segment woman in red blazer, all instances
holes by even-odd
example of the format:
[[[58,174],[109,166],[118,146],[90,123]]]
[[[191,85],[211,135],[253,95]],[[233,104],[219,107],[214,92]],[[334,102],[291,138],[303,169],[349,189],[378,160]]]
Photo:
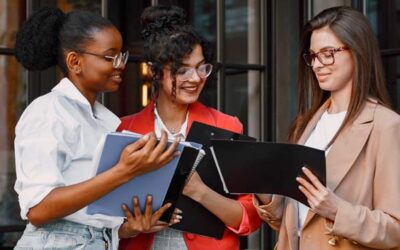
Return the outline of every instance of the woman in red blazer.
[[[164,129],[170,138],[179,137],[184,141],[193,121],[197,121],[236,132],[241,133],[243,129],[242,125],[238,119],[203,105],[197,101],[206,80],[212,70],[212,65],[208,63],[211,58],[208,45],[202,37],[190,26],[185,24],[185,15],[183,9],[173,6],[154,6],[146,9],[142,14],[141,21],[144,28],[142,34],[145,40],[144,46],[146,59],[151,67],[156,96],[155,100],[139,113],[122,118],[119,130],[128,130],[143,134],[153,131],[159,133]],[[239,236],[247,235],[256,230],[260,225],[260,220],[252,203],[252,197],[248,195],[239,196],[235,199],[226,198],[206,186],[196,172],[185,187],[183,193],[206,208],[225,223],[226,229],[221,240],[185,233],[163,226],[158,226],[145,233],[140,234],[133,238],[120,240],[120,249],[191,249],[239,249]],[[182,216],[191,216],[184,212]]]

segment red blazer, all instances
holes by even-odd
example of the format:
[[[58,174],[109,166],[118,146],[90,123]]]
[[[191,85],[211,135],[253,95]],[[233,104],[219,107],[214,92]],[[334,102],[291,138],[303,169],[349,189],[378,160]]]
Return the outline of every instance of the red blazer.
[[[227,227],[221,240],[218,240],[189,233],[183,233],[184,239],[189,250],[199,250],[207,248],[210,249],[225,249],[230,250],[239,249],[239,236],[246,236],[260,227],[261,221],[252,202],[252,195],[242,195],[237,198],[243,209],[243,214],[241,223],[238,229]],[[188,125],[187,132],[190,128],[193,121],[197,121],[214,126],[233,131],[242,134],[243,128],[238,118],[230,116],[196,102],[189,105]],[[141,112],[128,116],[122,118],[122,122],[118,130],[128,130],[139,133],[144,134],[154,131],[154,101],[141,111]],[[135,237],[127,239],[121,239],[119,249],[123,250],[150,249],[154,239],[154,232],[147,234],[141,234]]]

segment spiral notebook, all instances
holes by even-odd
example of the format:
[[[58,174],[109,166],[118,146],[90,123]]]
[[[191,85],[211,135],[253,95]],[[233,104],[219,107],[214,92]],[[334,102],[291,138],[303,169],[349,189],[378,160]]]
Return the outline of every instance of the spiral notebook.
[[[192,125],[188,134],[187,139],[189,141],[196,142],[202,144],[206,154],[203,160],[198,164],[197,171],[204,183],[213,190],[226,197],[235,199],[237,195],[232,195],[225,193],[216,167],[210,152],[209,147],[211,144],[211,139],[247,140],[254,141],[256,140],[254,138],[227,130],[216,127],[195,121]],[[190,233],[197,234],[218,239],[221,239],[226,228],[225,224],[216,216],[198,203],[186,196],[183,195],[179,197],[176,207],[183,211],[184,216],[180,222],[171,226],[172,228]]]
[[[162,221],[169,222],[171,216],[176,205],[176,201],[180,195],[186,182],[197,166],[205,154],[201,144],[186,141],[180,142],[177,149],[182,153],[164,166],[159,169],[134,178],[114,190],[88,206],[86,212],[89,214],[100,214],[125,217],[120,205],[125,204],[132,210],[132,197],[138,197],[141,210],[144,211],[145,203],[147,195],[153,195],[153,211],[157,210],[166,203],[171,202],[172,206],[168,210],[161,218]],[[93,163],[97,166],[97,175],[113,167],[119,161],[121,153],[126,146],[138,140],[143,135],[132,133],[127,133],[113,132],[105,135],[99,144]],[[168,141],[169,146],[173,141]]]

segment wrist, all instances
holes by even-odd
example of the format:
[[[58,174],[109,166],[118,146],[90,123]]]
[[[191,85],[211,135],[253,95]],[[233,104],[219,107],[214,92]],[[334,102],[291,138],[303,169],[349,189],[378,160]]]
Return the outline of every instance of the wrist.
[[[270,194],[255,194],[255,198],[256,197],[260,204],[261,205],[266,205],[270,203],[271,203],[272,199],[272,195]]]
[[[122,184],[126,183],[127,182],[133,178],[135,176],[133,176],[127,172],[125,167],[123,164],[119,163],[117,163],[114,167],[109,170],[112,171],[118,182],[119,182]]]
[[[119,238],[131,238],[136,236],[141,232],[135,231],[133,231],[129,229],[129,225],[128,222],[125,221],[120,227],[118,232]]]
[[[192,199],[199,203],[202,203],[204,200],[208,192],[208,187],[205,185],[201,185],[200,187],[196,189],[196,192],[192,195]]]

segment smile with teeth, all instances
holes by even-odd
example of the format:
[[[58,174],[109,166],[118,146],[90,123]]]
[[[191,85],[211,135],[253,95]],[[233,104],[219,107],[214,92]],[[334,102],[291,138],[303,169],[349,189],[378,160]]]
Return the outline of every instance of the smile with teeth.
[[[111,78],[117,80],[121,80],[121,75],[119,74],[114,74],[116,75],[112,75]]]
[[[181,89],[189,91],[195,91],[199,88],[198,87],[197,85],[192,85],[194,86],[182,86]]]

